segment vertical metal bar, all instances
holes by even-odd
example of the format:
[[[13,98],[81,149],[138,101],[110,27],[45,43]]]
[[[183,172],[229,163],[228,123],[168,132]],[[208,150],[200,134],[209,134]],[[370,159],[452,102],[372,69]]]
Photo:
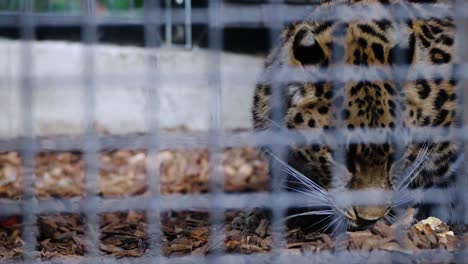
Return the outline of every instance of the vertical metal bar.
[[[270,104],[271,114],[271,118],[274,123],[280,125],[280,128],[270,127],[277,131],[282,131],[286,130],[285,122],[286,106],[284,99],[285,88],[282,80],[271,83],[271,99]],[[279,256],[286,243],[285,239],[286,229],[285,222],[283,221],[286,210],[283,208],[273,207],[271,209],[271,222],[272,252],[273,256]],[[269,12],[268,23],[270,39],[270,48],[274,48],[277,44],[283,26],[281,16],[282,12],[281,7],[284,1],[280,0],[274,0],[269,3]],[[280,203],[279,198],[284,191],[282,185],[286,177],[283,169],[279,163],[270,158],[269,162],[270,172],[270,186],[272,194],[272,205]],[[286,160],[288,146],[280,145],[276,145],[272,143],[268,146],[273,154],[281,160]],[[272,260],[278,264],[279,258],[275,257]],[[277,67],[280,65],[275,65],[272,67]],[[270,79],[274,76],[269,76]]]
[[[24,242],[23,249],[25,263],[35,263],[38,256],[36,255],[37,235],[37,217],[36,213],[37,205],[37,201],[34,190],[34,160],[36,148],[34,143],[33,112],[33,91],[34,87],[32,82],[33,70],[32,42],[35,36],[35,27],[33,17],[33,0],[26,0],[24,8],[20,18],[21,24],[21,33],[22,43],[20,67],[21,77],[21,107],[22,113],[21,128],[24,138],[21,151],[22,162],[24,170],[23,171],[22,215],[23,219],[22,230],[22,238]]]
[[[83,72],[82,72],[84,92],[85,115],[84,118],[85,122],[84,151],[85,177],[85,188],[88,201],[85,206],[84,210],[87,220],[87,252],[90,257],[95,257],[99,255],[99,239],[100,235],[99,224],[99,218],[96,213],[97,203],[96,199],[99,194],[98,186],[99,160],[98,156],[99,146],[98,136],[94,126],[96,101],[95,96],[95,90],[96,86],[95,79],[95,54],[94,45],[97,40],[97,28],[95,18],[95,1],[91,0],[87,0],[83,2],[83,16],[82,27],[83,33],[82,37],[83,43]]]
[[[338,144],[339,138],[347,136],[339,133],[335,133],[333,139],[332,145],[330,147],[333,153],[333,158],[336,164],[331,164],[332,184],[332,188],[342,188],[347,185],[343,171],[344,170],[336,165],[346,164],[346,153],[345,153],[347,146]],[[332,235],[336,238],[335,248],[336,254],[339,263],[347,261],[339,253],[346,250],[343,241],[345,238],[346,226],[340,216],[338,212],[336,212],[332,221],[337,220],[333,226]],[[341,50],[333,47],[332,54],[332,68],[330,72],[332,78],[332,82],[331,84],[333,93],[338,95],[343,84],[337,81],[342,72],[333,67],[345,66],[345,54],[338,52]],[[332,106],[331,110],[336,114],[336,118],[332,119],[332,127],[337,131],[343,131],[347,128],[345,123],[339,117],[344,106],[338,105],[340,106]],[[331,36],[334,38],[333,43],[338,43],[344,46],[343,40],[344,41],[346,33],[346,27],[340,23],[338,24]],[[340,9],[333,11],[339,14],[335,17],[342,17]],[[324,133],[333,133],[333,130],[330,131],[324,130]],[[345,98],[344,103],[348,94],[344,93]],[[336,20],[334,22],[340,22]],[[338,206],[342,206],[339,203]]]
[[[209,49],[211,53],[210,58],[209,84],[211,96],[210,105],[210,128],[208,141],[210,174],[210,190],[212,197],[212,207],[210,213],[210,242],[213,246],[217,245],[213,250],[213,257],[224,252],[224,232],[223,228],[224,216],[224,210],[218,206],[218,196],[224,192],[224,178],[222,170],[222,158],[223,152],[221,139],[223,134],[222,113],[222,94],[221,71],[221,57],[223,36],[221,20],[223,9],[223,2],[216,0],[209,0]],[[217,261],[212,259],[212,263]]]
[[[459,59],[458,64],[465,66],[468,62],[468,14],[464,12],[467,10],[465,0],[457,0],[455,4],[455,8],[456,42],[456,57]],[[457,175],[457,199],[456,197],[457,205],[454,211],[458,213],[455,221],[461,223],[468,223],[468,202],[465,198],[468,190],[468,142],[464,141],[462,151],[464,155],[464,165],[460,172]],[[461,99],[458,109],[462,119],[462,129],[466,129],[468,126],[468,83],[464,74],[458,81],[457,93]]]
[[[148,179],[149,199],[147,212],[146,213],[148,224],[148,232],[150,239],[150,244],[151,256],[161,256],[161,231],[160,216],[161,210],[159,206],[160,190],[160,172],[158,164],[154,162],[153,158],[157,156],[159,149],[159,141],[160,127],[158,118],[159,116],[159,107],[160,103],[158,89],[158,82],[157,73],[155,72],[156,66],[154,63],[157,53],[156,47],[160,45],[159,30],[160,20],[161,14],[159,8],[160,0],[146,0],[144,6],[145,46],[147,50],[146,75],[146,80],[145,89],[146,93],[145,122],[148,135],[147,142],[147,160],[146,171]],[[155,205],[150,201],[156,201]]]
[[[388,143],[393,145],[395,149],[393,156],[393,160],[396,161],[400,160],[403,156],[405,152],[406,147],[410,142],[406,143],[402,141],[402,139],[395,135],[391,138],[390,138]],[[394,84],[397,95],[403,95],[397,97],[397,105],[399,106],[405,103],[403,98],[404,94],[404,89],[406,82],[405,76],[401,76],[392,72],[393,84]],[[403,240],[406,236],[406,231],[404,226],[397,226],[396,234],[396,238],[399,244],[404,245],[404,240]],[[404,56],[407,56],[401,52],[397,52],[393,54],[392,61],[397,63],[395,65],[402,65],[405,60]],[[386,8],[390,13],[392,17],[396,17],[398,11],[391,4],[387,4]],[[401,26],[405,26],[406,22],[404,19],[395,19],[395,30]],[[397,117],[396,124],[401,124],[403,120],[404,111],[397,111]],[[397,135],[403,135],[404,128],[398,125],[395,129],[398,131]],[[404,210],[397,208],[395,209],[397,217],[400,217]],[[398,261],[396,255],[392,255],[392,260],[396,262]],[[395,190],[394,194],[399,195],[397,190]],[[401,8],[401,6],[397,4],[397,8]],[[410,65],[403,65],[406,66],[412,66]]]
[[[172,6],[172,0],[165,0],[165,21],[166,19],[165,26],[165,37],[167,47],[172,45],[172,10],[171,4]]]
[[[191,0],[185,0],[185,45],[187,49],[190,49],[192,46],[192,30],[191,11]]]

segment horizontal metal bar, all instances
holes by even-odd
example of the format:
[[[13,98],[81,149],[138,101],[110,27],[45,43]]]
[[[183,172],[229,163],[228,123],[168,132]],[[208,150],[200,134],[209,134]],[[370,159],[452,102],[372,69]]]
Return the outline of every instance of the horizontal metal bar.
[[[358,128],[351,130],[345,129],[325,130],[317,128],[313,129],[278,131],[277,130],[234,132],[226,132],[221,135],[221,146],[225,148],[232,147],[254,147],[272,145],[285,146],[318,144],[335,145],[367,143],[382,144],[396,140],[401,144],[419,143],[428,141],[433,143],[449,141],[457,142],[468,141],[468,126],[460,128],[421,127],[404,130],[394,130],[387,128],[364,129]],[[22,137],[0,139],[0,152],[17,151],[21,148],[22,141],[35,142],[37,151],[67,151],[74,150],[78,151],[83,149],[84,135],[70,135],[68,136],[52,136],[29,138]],[[157,134],[160,149],[178,149],[207,148],[210,131],[190,132],[168,132],[163,130]],[[147,149],[147,139],[154,136],[150,134],[132,134],[130,135],[102,135],[98,138],[100,150],[125,149]]]
[[[206,211],[230,209],[246,210],[256,208],[278,208],[285,209],[293,207],[325,207],[327,203],[310,195],[293,192],[282,192],[276,193],[263,192],[253,193],[222,193],[217,196],[217,203],[213,204],[211,194],[183,194],[161,195],[157,197],[138,196],[132,197],[105,198],[97,197],[73,198],[39,200],[33,199],[21,201],[0,199],[0,216],[19,215],[22,207],[27,206],[31,209],[31,214],[76,213],[81,213],[85,211],[89,213],[102,213],[134,210],[139,211],[145,211],[149,208],[154,211],[183,210],[199,210]],[[329,192],[331,199],[337,204],[344,207],[354,205],[375,205],[387,203],[391,197],[400,197],[404,194],[410,200],[420,203],[443,204],[451,204],[450,196],[446,194],[452,192],[452,189],[433,189],[423,190],[410,190],[403,192],[394,192],[385,190],[353,191],[342,190]],[[278,202],[273,205],[271,201],[274,196]],[[468,194],[464,197],[468,199]]]
[[[445,5],[433,6],[429,4],[409,4],[409,6],[418,7],[425,12],[413,13],[408,13],[406,8],[392,7],[392,13],[384,8],[376,6],[371,6],[364,8],[361,6],[341,6],[329,9],[329,14],[324,15],[325,12],[315,12],[315,7],[310,5],[306,6],[300,6],[281,4],[276,4],[274,7],[281,11],[282,15],[274,18],[270,18],[271,7],[268,3],[261,5],[225,5],[222,9],[222,16],[217,26],[224,27],[232,25],[244,25],[267,26],[271,25],[272,19],[276,19],[274,24],[280,25],[286,23],[294,22],[300,19],[304,19],[317,21],[324,20],[335,20],[348,21],[370,19],[380,20],[383,19],[404,19],[427,18],[428,16],[436,18],[444,18],[455,15]],[[82,15],[59,13],[33,13],[34,24],[40,26],[71,26],[75,25],[79,26],[83,18]],[[121,12],[117,15],[106,15],[96,14],[96,25],[142,25],[148,21],[144,19],[142,12],[138,13],[133,12]],[[0,11],[0,26],[17,27],[21,12],[7,11]],[[192,23],[197,24],[208,24],[207,8],[192,8]],[[185,24],[185,15],[183,9],[172,9],[172,17],[173,24]],[[160,25],[164,24],[164,18],[158,17],[151,17],[153,22]],[[463,11],[457,14],[468,14],[468,5],[466,4],[461,7]]]
[[[312,67],[292,67],[284,66],[267,69],[260,77],[259,81],[271,83],[314,82],[345,82],[368,81],[413,81],[423,79],[434,79],[439,78],[443,80],[451,79],[458,80],[468,80],[468,65],[445,65],[419,64],[418,65],[389,67],[379,66],[368,67],[364,66],[355,66],[349,65],[329,67],[325,70]],[[41,87],[71,89],[75,88],[81,88],[79,81],[83,78],[78,72],[76,75],[44,75],[36,76],[32,73],[25,73],[25,76],[5,76],[0,73],[0,85],[11,86],[12,80],[30,81],[34,83],[36,89],[40,89]],[[104,74],[96,73],[95,78],[96,84],[100,87],[105,84],[110,86],[108,89],[112,89],[112,84],[130,84],[137,87],[145,84],[145,74],[128,74],[124,73],[114,74]],[[158,82],[163,83],[177,83],[201,81],[208,81],[208,71],[185,71],[177,68],[173,68],[170,73],[164,71],[158,78]],[[223,82],[232,80],[238,84],[242,84],[245,73],[241,69],[233,71],[227,70],[222,70],[222,78]],[[193,87],[184,86],[176,89],[193,89]],[[331,71],[339,74],[332,75],[328,74]],[[377,72],[386,72],[386,76]],[[267,78],[267,76],[273,76],[273,78]],[[252,87],[246,87],[246,89],[252,89]],[[422,73],[424,77],[420,77]],[[76,85],[69,85],[73,83]]]
[[[339,83],[363,81],[391,81],[398,82],[413,81],[423,79],[435,79],[448,80],[452,79],[457,80],[465,80],[468,76],[467,72],[468,68],[467,65],[457,65],[447,64],[439,65],[420,63],[421,64],[396,66],[368,66],[338,65],[324,68],[310,67],[291,67],[287,65],[280,65],[282,66],[268,68],[259,81],[268,82],[288,83],[293,82],[335,82]]]
[[[402,250],[388,251],[375,249],[371,251],[364,251],[360,250],[333,252],[329,251],[319,252],[307,252],[299,254],[293,254],[284,249],[280,249],[278,255],[264,254],[221,254],[213,256],[215,263],[237,263],[241,264],[248,263],[270,263],[274,260],[280,263],[322,263],[326,264],[333,263],[399,263],[411,263],[419,261],[434,263],[451,263],[457,254],[468,259],[468,250],[461,250],[457,252],[450,252],[446,250],[438,249],[423,249],[416,251],[408,251]],[[85,259],[87,263],[106,264],[123,264],[156,263],[171,264],[175,263],[180,264],[206,263],[206,256],[194,255],[176,257],[152,256],[132,257],[116,258],[109,256],[104,256],[97,258],[78,257],[72,258],[64,258],[68,264],[82,263]],[[56,260],[42,260],[41,263],[51,264],[56,262]]]

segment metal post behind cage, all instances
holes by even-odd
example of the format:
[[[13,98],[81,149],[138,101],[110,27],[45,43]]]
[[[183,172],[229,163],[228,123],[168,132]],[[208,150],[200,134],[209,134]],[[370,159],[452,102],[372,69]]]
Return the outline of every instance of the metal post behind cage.
[[[165,42],[167,46],[171,46],[172,44],[172,36],[173,38],[172,29],[173,22],[172,19],[172,0],[165,0]]]
[[[192,47],[192,20],[191,16],[192,16],[191,0],[185,0],[185,46],[188,50],[189,49]]]

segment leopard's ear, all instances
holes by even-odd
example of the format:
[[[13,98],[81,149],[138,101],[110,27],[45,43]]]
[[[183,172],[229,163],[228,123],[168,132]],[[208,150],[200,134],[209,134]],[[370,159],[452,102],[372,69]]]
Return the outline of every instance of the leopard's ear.
[[[294,33],[292,45],[292,59],[298,61],[302,66],[323,64],[328,61],[324,51],[320,45],[315,38],[313,32],[307,27],[302,27]]]

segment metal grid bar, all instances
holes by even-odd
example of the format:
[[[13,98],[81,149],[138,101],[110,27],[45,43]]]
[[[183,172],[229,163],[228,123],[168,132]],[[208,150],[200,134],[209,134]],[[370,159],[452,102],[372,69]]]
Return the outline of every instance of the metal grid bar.
[[[26,140],[21,143],[21,154],[23,157],[23,168],[30,168],[29,172],[25,171],[23,179],[22,199],[20,212],[23,217],[22,230],[22,238],[24,242],[23,246],[25,263],[35,263],[36,257],[34,253],[36,248],[37,242],[36,236],[37,232],[36,224],[37,216],[35,213],[37,206],[37,199],[35,198],[34,185],[35,180],[34,173],[34,159],[35,155],[34,140],[33,121],[34,115],[32,110],[34,82],[27,78],[23,78],[21,85],[21,101],[22,107],[22,130],[24,134],[28,136],[31,140]],[[32,41],[35,35],[34,30],[34,21],[32,17],[33,2],[30,0],[24,2],[25,6],[25,11],[20,18],[22,32],[21,32],[23,43],[21,53],[21,75],[25,77],[30,75],[33,71],[33,63],[31,49]],[[28,204],[26,201],[30,201]]]
[[[292,207],[314,207],[320,204],[308,195],[283,192],[279,194],[275,193],[264,193],[229,194],[218,194],[216,203],[214,205],[210,194],[165,195],[150,198],[142,197],[110,198],[89,198],[79,199],[77,198],[42,200],[29,199],[21,202],[15,201],[4,201],[1,203],[2,209],[0,215],[7,216],[21,213],[22,206],[36,206],[32,214],[61,213],[78,213],[84,210],[90,213],[102,213],[107,212],[111,209],[115,211],[124,211],[131,210],[140,211],[144,210],[149,206],[152,208],[158,208],[162,211],[167,210],[188,210],[192,209],[197,210],[220,209],[251,209],[259,207],[268,209],[279,208],[282,210]],[[333,190],[329,191],[333,198],[344,205],[373,205],[380,204],[391,198],[398,200],[403,195],[416,202],[421,202],[439,204],[443,205],[451,202],[450,197],[446,196],[447,189],[434,189],[409,191],[395,194],[396,193],[386,190],[377,189],[370,191],[348,191],[338,192]],[[275,199],[277,203],[272,205],[271,201]],[[464,194],[464,199],[468,199],[468,195]],[[453,191],[457,189],[448,189],[448,191]]]
[[[264,146],[272,150],[269,156],[270,187],[272,195],[271,200],[271,204],[276,204],[280,203],[280,196],[286,191],[282,188],[286,175],[278,162],[274,162],[272,155],[282,160],[286,160],[287,146],[278,144],[277,139]],[[265,207],[271,211],[271,225],[270,223],[272,244],[271,249],[273,256],[279,256],[281,248],[284,248],[286,241],[286,226],[283,220],[287,208],[275,207]],[[286,106],[283,100],[284,94],[281,88],[281,84],[272,82],[270,87],[271,91],[271,95],[269,104],[270,110],[270,118],[274,124],[271,129],[274,131],[286,131],[286,125],[283,118],[286,112]],[[278,7],[284,1],[280,0],[271,0],[269,4],[269,9],[266,16],[270,37],[270,49],[273,49],[279,38],[281,30],[284,25],[278,18],[284,16]],[[273,258],[273,263],[279,263],[277,258]],[[268,74],[268,78],[272,79],[273,75]]]
[[[217,209],[255,207],[259,205],[272,208],[276,211],[280,211],[293,205],[298,206],[298,195],[292,194],[285,194],[273,187],[273,194],[259,194],[264,196],[262,197],[248,194],[244,195],[235,194],[229,195],[221,194],[219,186],[216,182],[223,178],[212,174],[213,186],[213,194],[207,195],[185,195],[177,197],[173,196],[167,198],[159,197],[158,190],[152,190],[156,194],[149,199],[145,198],[103,199],[96,197],[96,190],[88,189],[87,198],[79,201],[63,199],[54,201],[37,202],[34,197],[19,203],[13,203],[5,206],[6,211],[1,213],[23,212],[21,214],[34,217],[38,214],[48,212],[66,212],[72,210],[76,212],[86,212],[88,217],[88,227],[97,225],[95,217],[97,213],[106,211],[108,208],[125,210],[136,208],[146,209],[157,211],[163,209],[189,209],[196,208]],[[95,133],[92,126],[94,105],[93,90],[95,79],[93,72],[94,56],[91,45],[85,52],[85,65],[84,82],[86,89],[88,108],[86,115],[87,132],[84,138],[85,144],[85,159],[89,165],[86,172],[87,178],[87,186],[89,187],[96,182],[97,174],[97,151],[106,144]],[[220,119],[221,109],[219,83],[214,79],[214,98],[212,108],[216,116],[213,120],[212,129],[208,135],[208,140],[200,146],[207,145],[215,152],[220,152],[221,147],[231,144],[229,140],[236,146],[244,144],[251,146],[246,139],[238,136],[238,134],[229,135],[225,138],[222,134]],[[323,133],[319,131],[312,131],[306,136],[297,133],[284,131],[272,131],[272,133],[246,133],[254,139],[264,138],[263,144],[255,143],[259,145],[266,145],[277,144],[283,148],[292,142],[283,142],[286,135],[294,135],[294,140],[302,140],[306,137],[312,136],[314,142],[323,142]],[[329,135],[329,139],[335,142],[334,144],[346,143],[341,136],[356,133],[376,132],[371,138],[364,137],[363,142],[386,142],[378,139],[380,134],[376,131],[358,131],[354,132],[340,131],[334,132]],[[27,133],[26,139],[19,139],[27,160],[25,164],[33,164],[34,153],[35,149],[33,144],[41,141],[36,141],[32,133]],[[82,26],[85,28],[84,40],[92,44],[96,37],[96,22],[93,15],[89,15],[89,9]],[[466,141],[468,136],[466,127],[462,130],[428,129],[439,137],[438,141],[443,136],[447,136],[444,132],[450,131],[449,137],[456,138]],[[378,203],[379,200],[368,200],[369,197],[376,198],[376,193],[365,194],[361,193],[354,193],[344,199],[343,201],[351,201],[357,204],[365,204],[370,201]],[[157,143],[164,139],[164,135],[159,136],[160,130],[157,125],[150,122],[150,137],[150,151],[155,145],[159,148],[164,145]],[[444,194],[445,190],[430,190],[430,195],[421,200],[441,203],[447,200]],[[257,259],[258,256],[214,255],[211,261],[217,261]],[[173,259],[161,257],[156,253],[156,257],[137,259],[139,260],[167,262],[200,259],[197,257],[192,257]],[[31,102],[32,84],[33,79],[24,78],[23,88],[26,92],[23,97],[24,103]],[[25,111],[23,122],[25,131],[32,131],[32,112]],[[87,259],[105,263],[116,261],[112,258],[97,258],[97,252],[92,252]],[[339,252],[330,257],[334,260],[343,260],[357,252]],[[26,63],[30,63],[31,55],[31,48],[27,45],[22,55]],[[214,77],[219,79],[219,59],[215,54],[213,61],[215,62],[213,68],[216,73]],[[26,242],[36,243],[34,233],[23,234]],[[180,147],[185,135],[183,133],[179,141],[175,140],[171,142],[172,146]],[[327,259],[325,254],[320,253],[307,256],[323,260]],[[216,18],[214,23],[210,19],[210,27],[217,30],[221,27]],[[125,137],[121,137],[112,142],[108,141],[110,147],[115,147]],[[23,26],[26,31],[34,28],[34,23],[27,22]],[[465,5],[460,4],[460,17],[467,13]],[[210,46],[215,48],[219,43],[218,37],[214,37]],[[468,197],[463,187],[459,192],[463,201]],[[22,13],[21,18],[26,17],[28,21],[37,17]],[[301,197],[306,205],[310,205],[311,197]],[[49,143],[54,147],[62,144],[53,139]],[[157,182],[157,176],[150,176],[150,184]],[[216,169],[220,162],[215,159],[211,166]],[[453,258],[453,254],[443,251],[441,255]],[[382,255],[388,255],[394,260],[397,253],[386,253]],[[204,139],[195,138],[196,144],[200,144]],[[287,255],[287,260],[291,260],[294,256]],[[210,6],[210,13],[217,9]],[[466,25],[460,23],[462,29],[466,29]],[[270,256],[265,256],[265,260],[272,260]],[[427,132],[427,127],[418,132]],[[466,256],[466,252],[460,252],[461,256]],[[300,256],[297,260],[303,260],[305,256]],[[194,139],[185,137],[186,142]],[[278,82],[285,82],[280,76]],[[61,202],[65,202],[66,206],[60,206]],[[157,228],[158,224],[153,225],[152,229]],[[28,73],[27,69],[23,70],[23,74]],[[275,201],[274,206],[271,205],[270,201]],[[337,75],[331,78],[336,81]],[[279,217],[277,212],[273,218]],[[85,200],[85,206],[80,205]],[[21,206],[27,209],[22,211]],[[279,251],[279,246],[274,248]],[[358,255],[360,260],[363,255]],[[214,221],[215,227],[218,221]],[[374,252],[376,255],[382,252]],[[94,241],[93,235],[89,234]],[[464,116],[466,121],[466,110]],[[432,254],[437,251],[430,251]],[[149,87],[152,82],[148,82]],[[306,139],[306,143],[311,141]],[[148,120],[152,120],[151,116]],[[467,96],[465,91],[464,96]]]
[[[404,124],[403,116],[405,111],[400,112],[402,113],[397,113],[396,122],[393,123],[399,124],[394,129],[396,132],[390,140],[389,144],[391,144],[394,148],[394,152],[392,155],[393,160],[397,161],[402,158],[405,153],[405,144],[399,139],[398,134],[403,134],[404,128],[400,124]],[[407,76],[400,76],[400,75],[396,77],[392,76],[393,78],[397,79],[394,83],[397,94],[404,94],[405,83],[406,84],[408,80]],[[396,238],[399,244],[404,244],[404,239],[406,235],[405,231],[403,226],[399,226],[396,231]],[[391,59],[398,65],[402,64],[405,61],[403,51],[394,53]],[[405,210],[398,208],[394,208],[396,220],[405,214]],[[396,27],[404,27],[406,22],[407,21],[402,20],[398,20]],[[398,96],[395,105],[404,105],[403,98]],[[389,12],[392,16],[396,16],[398,12],[394,8],[390,8]],[[402,183],[403,179],[398,179],[398,185]],[[392,255],[392,260],[397,262],[394,255]]]
[[[85,184],[86,196],[88,200],[87,206],[83,208],[86,218],[87,255],[91,257],[96,257],[100,255],[99,246],[100,233],[99,230],[99,216],[92,211],[97,207],[97,199],[99,195],[98,183],[99,165],[99,160],[98,149],[99,151],[97,132],[95,128],[95,109],[96,105],[95,94],[95,53],[94,48],[97,38],[97,27],[94,20],[95,12],[95,1],[91,0],[85,0],[82,4],[84,14],[82,24],[83,31],[82,36],[82,41],[86,44],[83,49],[83,73],[84,101],[85,109],[84,114],[85,130],[83,150],[83,158],[85,165],[84,174],[85,172]]]
[[[209,23],[209,48],[212,52],[209,59],[209,67],[210,75],[209,84],[211,88],[211,95],[209,104],[210,116],[210,125],[208,137],[210,184],[210,190],[212,202],[212,206],[216,207],[219,200],[219,196],[224,192],[224,176],[222,168],[222,135],[223,131],[222,114],[222,94],[221,71],[221,63],[222,41],[223,35],[219,24],[220,18],[224,13],[222,1],[212,0],[208,1]],[[212,246],[216,245],[209,260],[213,262],[213,256],[223,254],[224,250],[224,243],[225,239],[223,227],[224,227],[224,210],[215,210],[209,210],[210,226],[209,243],[212,243]],[[221,240],[223,243],[216,243]]]
[[[366,81],[383,81],[387,80],[402,81],[414,81],[419,79],[418,73],[434,76],[438,76],[442,73],[446,73],[451,71],[451,66],[443,65],[432,65],[421,64],[410,66],[397,66],[392,68],[388,67],[375,66],[371,67],[353,66],[346,65],[333,67],[333,70],[343,73],[334,79],[326,74],[320,69],[310,69],[302,70],[294,69],[283,66],[278,67],[270,82],[281,84],[291,82],[329,82],[333,81],[346,82],[350,82],[359,80]],[[75,75],[51,76],[43,75],[41,76],[26,76],[25,78],[32,78],[37,86],[62,87],[64,82],[68,82],[73,83],[81,80],[81,76]],[[133,74],[131,75],[123,73],[118,75],[114,74],[103,74],[95,77],[97,82],[107,84],[122,83],[128,83],[137,84],[144,83],[145,74]],[[204,80],[207,78],[199,75],[200,73],[189,72],[178,69],[174,69],[172,74],[179,76],[177,82],[193,80]],[[459,64],[453,70],[453,76],[459,80],[468,80],[468,75],[464,74],[468,71],[468,64]],[[239,71],[222,71],[230,75],[227,81],[236,81],[243,84],[243,73]],[[395,77],[384,78],[376,74],[376,71],[387,71]],[[161,76],[159,79],[163,82],[168,83],[176,81],[169,76]],[[260,81],[265,80],[273,73],[267,72],[260,77]],[[0,85],[8,84],[4,83],[0,80]],[[75,89],[72,86],[65,89]],[[182,90],[187,88],[179,88]]]
[[[457,56],[459,59],[458,63],[461,64],[468,62],[468,52],[465,45],[468,45],[468,18],[466,14],[461,7],[464,5],[465,1],[459,0],[456,3],[456,16],[455,20],[457,29],[456,41],[457,45]],[[467,80],[463,79],[459,80],[459,87],[457,91],[462,95],[461,104],[459,104],[460,109],[462,112],[463,125],[465,126],[468,125],[468,84]],[[468,187],[468,181],[467,183],[468,175],[468,146],[467,141],[465,141],[464,150],[465,161],[464,164],[464,172],[460,173],[459,182],[458,186],[463,187]],[[463,209],[464,211],[464,218],[459,220],[463,221],[468,221],[468,204],[465,199],[465,204]],[[459,194],[463,194],[464,189],[460,189]]]
[[[351,131],[344,129],[339,129],[325,133],[318,129],[312,129],[280,131],[273,131],[269,130],[258,132],[224,132],[221,138],[221,143],[223,148],[230,147],[241,147],[254,146],[259,147],[273,144],[287,146],[293,144],[317,144],[325,142],[328,144],[367,143],[382,144],[388,142],[381,134],[385,134],[389,137],[397,137],[397,140],[403,143],[420,143],[425,141],[429,137],[433,143],[454,140],[464,141],[468,140],[468,126],[460,128],[439,128],[429,127],[409,129],[403,134],[397,132],[390,129],[378,128],[380,129],[364,129],[358,128]],[[207,136],[208,132],[169,133],[164,131],[159,131],[159,139],[160,149],[177,148],[175,149],[198,148],[206,147],[208,144]],[[44,151],[55,150],[60,151],[80,149],[81,143],[85,140],[83,136],[72,136],[42,137],[34,138],[36,146],[37,151]],[[99,144],[98,148],[102,150],[120,148],[131,148],[146,149],[146,135],[138,134],[127,135],[99,136],[98,139]],[[33,138],[23,137],[12,139],[4,139],[0,140],[0,151],[16,151],[20,148],[24,141],[32,140]],[[337,141],[332,141],[335,136]]]
[[[338,164],[346,164],[346,145],[335,144],[330,146],[333,158],[336,162],[336,164],[330,164],[330,167],[332,179],[332,187],[335,188],[346,185],[342,167],[341,169]],[[341,69],[344,64],[345,66],[345,54],[341,53],[339,49],[335,49],[333,45],[332,50],[332,63],[338,67],[332,67],[326,76],[331,77],[332,90],[334,94],[339,94],[341,87],[341,85],[338,77],[343,75]],[[343,243],[346,237],[346,229],[343,225],[338,212],[335,212],[330,220],[333,225],[331,226],[332,230],[332,236],[334,236],[336,243],[335,254],[337,255],[341,252],[346,251],[345,243]],[[337,118],[332,118],[332,129],[346,129],[343,122],[339,117],[343,106],[331,106],[330,111],[334,112]],[[344,25],[339,24],[332,34],[332,42],[344,46],[343,40],[345,41],[344,37],[346,33]],[[346,16],[341,10],[337,10],[338,17]],[[341,206],[342,208],[346,208],[341,202],[336,202],[337,206]],[[339,135],[335,135],[332,141],[337,142]],[[338,262],[342,263],[346,262],[346,259],[339,258]],[[349,95],[344,94],[345,98]]]
[[[312,263],[324,264],[333,263],[340,263],[339,261],[345,259],[347,263],[358,264],[364,261],[368,263],[394,263],[390,261],[393,259],[400,263],[412,263],[418,261],[422,261],[440,263],[452,263],[457,259],[454,253],[438,249],[434,250],[421,250],[414,254],[409,254],[405,252],[398,252],[394,253],[381,250],[375,250],[371,252],[365,251],[341,252],[338,254],[332,254],[328,252],[304,253],[302,256],[283,253],[278,256],[274,256],[263,254],[254,254],[248,255],[234,254],[215,256],[212,259],[218,263],[271,263],[275,262],[284,263],[301,263],[305,261]],[[173,264],[171,263],[183,264],[204,263],[207,259],[202,256],[184,256],[180,257],[147,257],[131,258],[127,257],[121,258],[105,257],[89,259],[90,263],[102,264],[113,263],[121,264],[154,263]],[[468,258],[468,251],[460,251],[460,256]],[[43,261],[42,263],[51,264],[56,262],[50,261]],[[74,263],[73,260],[69,263]]]
[[[149,132],[145,141],[147,148],[148,157],[156,156],[160,148],[160,138],[159,133],[160,129],[158,117],[159,117],[159,109],[160,101],[158,87],[153,84],[158,83],[159,76],[154,67],[152,57],[156,56],[157,50],[156,48],[161,42],[158,26],[155,20],[161,16],[160,4],[160,0],[150,0],[145,2],[145,16],[146,20],[145,27],[145,45],[148,51],[146,68],[146,82],[145,87],[147,92],[146,95],[145,122]],[[150,256],[161,256],[161,244],[162,238],[160,214],[160,174],[159,167],[148,160],[146,163],[146,170],[148,181],[149,198],[154,202],[147,202],[146,211],[146,215],[148,223],[148,232],[150,239]]]
[[[467,192],[468,186],[468,140],[463,141],[463,147],[462,151],[464,156],[464,165],[457,176],[456,181],[457,190],[455,200],[457,204],[454,209],[458,212],[455,220],[459,223],[468,223],[468,201],[467,197],[464,197]],[[468,17],[462,6],[466,3],[462,0],[457,0],[455,3],[455,24],[457,30],[455,44],[456,42],[456,55],[459,59],[458,63],[462,64],[468,62],[468,51],[466,47],[468,44]],[[460,96],[458,107],[459,113],[463,126],[468,125],[468,82],[464,79],[458,79],[459,82],[457,92]],[[461,263],[467,259],[461,252],[456,257],[456,261]],[[462,250],[468,246],[465,242],[460,245],[460,249]]]

